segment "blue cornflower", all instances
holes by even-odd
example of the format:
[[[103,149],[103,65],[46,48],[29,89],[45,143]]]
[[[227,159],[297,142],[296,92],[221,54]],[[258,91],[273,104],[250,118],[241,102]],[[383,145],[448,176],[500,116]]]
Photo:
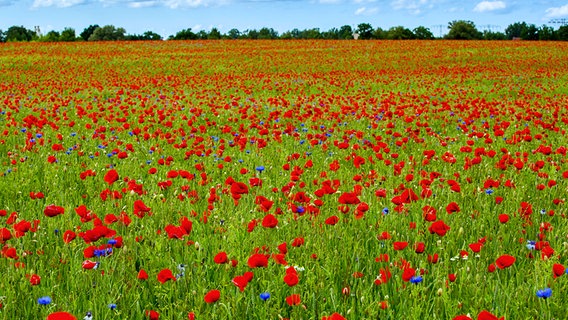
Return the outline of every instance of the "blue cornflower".
[[[486,189],[485,192],[487,195],[490,195],[494,193],[494,190],[490,189]]]
[[[260,294],[260,298],[264,301],[268,300],[270,298],[270,294],[267,292],[262,293]]]
[[[26,128],[22,128],[20,131],[23,133],[24,133],[28,130]]]
[[[265,170],[265,167],[263,166],[257,166],[256,169],[258,171],[261,173]]]
[[[412,278],[411,276],[410,282],[416,284],[421,283],[423,279],[422,276],[413,276]]]
[[[302,206],[298,206],[297,209],[297,213],[301,213],[300,214],[305,212],[305,208]]]
[[[117,242],[117,240],[115,239],[111,239],[106,242],[110,245],[115,245]]]
[[[389,214],[389,209],[385,207],[385,208],[382,209],[382,214],[385,215]]]
[[[536,242],[534,241],[528,240],[526,245],[527,249],[531,250],[535,250]]]
[[[545,299],[551,297],[552,293],[552,290],[549,288],[544,288],[546,289],[539,290],[538,289],[536,293],[537,297]]]
[[[36,136],[36,138],[41,138],[43,135],[41,133],[37,133]]]
[[[48,296],[43,296],[45,297],[41,297],[36,301],[41,305],[47,305],[51,303],[52,301],[52,299]]]
[[[546,214],[546,210],[545,209],[541,209],[540,212],[541,215],[545,215]]]
[[[117,305],[113,303],[112,303],[108,305],[108,308],[112,309],[110,310],[115,310],[117,307]]]

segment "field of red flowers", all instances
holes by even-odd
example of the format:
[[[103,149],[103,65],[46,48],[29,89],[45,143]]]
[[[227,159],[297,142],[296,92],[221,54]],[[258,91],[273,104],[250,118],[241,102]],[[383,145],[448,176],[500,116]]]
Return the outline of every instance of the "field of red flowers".
[[[568,225],[566,214],[568,183],[567,137],[568,119],[568,44],[543,42],[433,41],[173,41],[127,43],[10,43],[0,45],[0,271],[0,318],[9,319],[386,319],[563,319],[568,288]]]

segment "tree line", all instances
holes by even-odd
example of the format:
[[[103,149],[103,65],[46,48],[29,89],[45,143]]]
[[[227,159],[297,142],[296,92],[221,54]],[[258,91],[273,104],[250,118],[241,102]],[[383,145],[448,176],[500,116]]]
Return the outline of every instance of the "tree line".
[[[516,22],[507,26],[504,32],[487,30],[481,31],[477,28],[474,22],[466,20],[456,20],[448,23],[447,32],[443,37],[435,37],[429,28],[422,26],[417,27],[411,30],[403,26],[395,26],[385,30],[379,27],[375,28],[369,23],[359,23],[356,28],[347,25],[322,31],[318,28],[304,29],[305,30],[294,29],[280,34],[272,28],[250,29],[242,31],[234,28],[223,34],[215,27],[208,31],[202,30],[195,32],[190,28],[181,30],[167,38],[167,40],[209,40],[232,39],[358,39],[366,40],[373,39],[408,40],[414,39],[423,40],[437,39],[439,38],[461,40],[555,40],[568,41],[568,25],[564,25],[556,29],[546,25],[538,26],[524,22]],[[31,30],[21,26],[13,26],[4,31],[0,30],[0,42],[36,41],[43,42],[88,41],[125,41],[148,40],[164,40],[162,36],[152,31],[147,31],[142,34],[127,34],[125,29],[111,25],[100,26],[96,24],[87,26],[78,36],[73,28],[66,28],[60,32],[52,30],[44,34],[40,34],[39,29]]]

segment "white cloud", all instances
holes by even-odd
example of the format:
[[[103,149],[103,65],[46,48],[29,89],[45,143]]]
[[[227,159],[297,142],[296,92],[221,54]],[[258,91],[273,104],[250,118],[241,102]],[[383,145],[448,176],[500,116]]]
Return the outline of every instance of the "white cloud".
[[[473,11],[482,13],[484,12],[488,12],[505,9],[507,7],[505,2],[501,1],[483,1],[479,3],[474,7]]]
[[[372,15],[378,12],[378,8],[376,7],[369,8],[365,7],[360,7],[355,11],[355,15]]]
[[[392,8],[396,10],[405,10],[412,14],[418,15],[422,13],[424,9],[430,9],[434,6],[433,2],[437,2],[432,0],[393,0],[391,3]]]
[[[153,7],[158,5],[159,3],[159,1],[136,1],[128,3],[128,6],[132,8],[140,8]]]
[[[74,6],[86,3],[89,1],[81,0],[35,0],[32,6],[33,8],[46,7],[51,7],[53,6],[63,8]]]
[[[555,18],[568,16],[568,4],[565,5],[560,7],[553,7],[546,9],[546,16],[549,18]]]

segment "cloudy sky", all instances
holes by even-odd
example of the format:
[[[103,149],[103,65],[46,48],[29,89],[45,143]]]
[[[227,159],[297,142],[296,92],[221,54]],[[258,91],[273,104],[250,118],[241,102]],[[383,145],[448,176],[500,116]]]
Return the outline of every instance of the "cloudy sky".
[[[544,24],[559,27],[548,23],[552,19],[568,18],[568,0],[363,0],[0,0],[0,29],[5,30],[14,24],[32,29],[38,25],[43,34],[50,30],[62,31],[65,27],[74,28],[78,34],[91,24],[105,25],[109,24],[126,29],[127,33],[140,34],[146,31],[153,31],[166,37],[189,27],[194,31],[209,30],[216,26],[223,34],[232,28],[242,30],[270,27],[281,33],[295,28],[302,29],[318,27],[322,31],[345,25],[355,26],[363,22],[385,29],[400,25],[410,28],[425,26],[437,36],[446,32],[448,22],[461,19],[473,21],[480,30],[503,31],[509,24],[519,21],[540,25]]]

